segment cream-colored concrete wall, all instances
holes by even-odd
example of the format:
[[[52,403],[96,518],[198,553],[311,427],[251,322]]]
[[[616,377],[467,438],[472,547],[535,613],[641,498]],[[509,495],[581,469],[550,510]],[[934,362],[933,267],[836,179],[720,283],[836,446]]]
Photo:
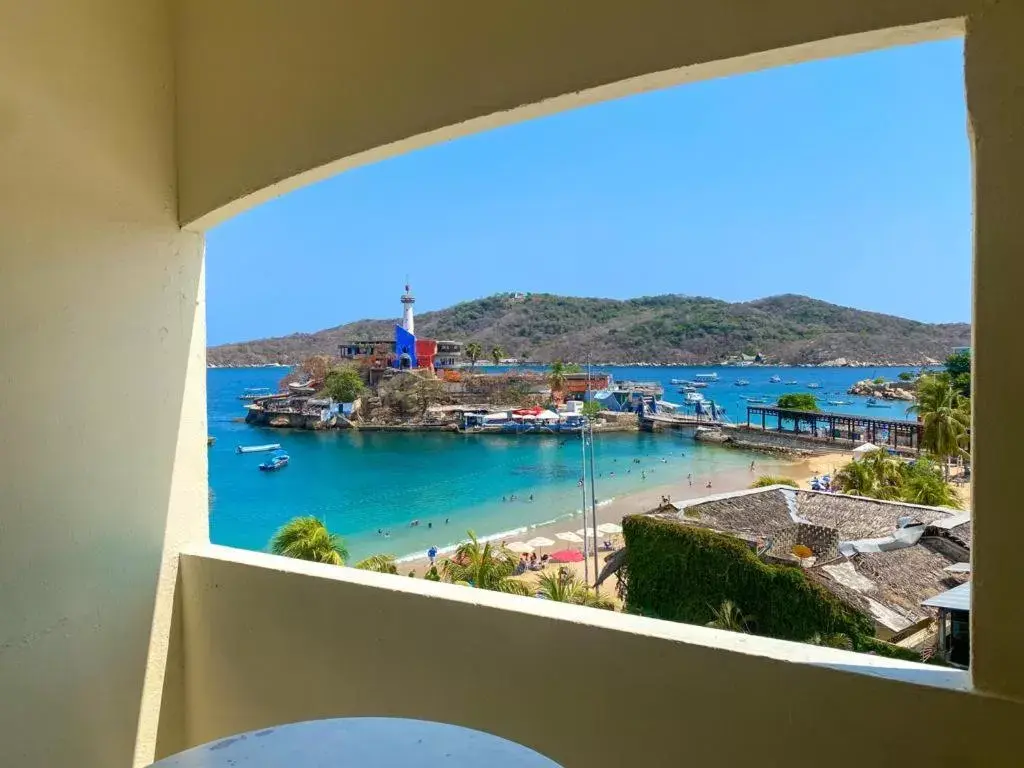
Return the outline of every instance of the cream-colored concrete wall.
[[[161,555],[165,544],[206,537],[204,336],[202,318],[202,238],[177,228],[173,120],[174,94],[170,12],[161,0],[41,0],[37,2],[0,2],[0,409],[3,418],[0,439],[0,764],[7,766],[128,766],[132,761],[145,681],[158,692],[162,673],[160,634],[165,633],[170,617],[157,615],[157,643],[150,676],[145,674],[162,566],[165,593],[173,582],[177,557]]]
[[[564,766],[780,765],[824,759],[831,765],[1018,765],[1018,734],[1024,705],[967,692],[965,673],[536,600],[207,546],[204,552],[184,555],[181,572],[187,666],[182,746],[283,723],[336,716],[398,716],[454,723],[500,735],[541,751]]]
[[[179,0],[178,107],[182,222],[212,223],[260,200],[356,165],[490,127],[634,92],[793,62],[954,35],[961,31],[959,17],[987,0],[623,0],[534,0],[415,2],[392,0],[326,3],[319,0],[280,2]]]
[[[1016,0],[998,0],[967,20],[965,47],[965,70],[969,119],[973,142],[975,225],[973,348],[974,359],[972,452],[974,461],[973,510],[972,670],[978,687],[1024,700],[1024,655],[1020,652],[1024,623],[1019,609],[1024,583],[1020,543],[1024,542],[1024,515],[1021,511],[1020,381],[1024,378],[1024,365],[1021,361],[1021,297],[1024,292],[1024,232],[1021,211],[1024,206],[1024,4]]]

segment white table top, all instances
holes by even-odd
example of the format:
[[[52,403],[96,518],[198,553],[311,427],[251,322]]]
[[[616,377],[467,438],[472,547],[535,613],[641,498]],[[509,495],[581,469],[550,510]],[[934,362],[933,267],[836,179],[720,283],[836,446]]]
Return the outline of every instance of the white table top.
[[[510,741],[482,732],[445,724],[394,718],[346,718],[304,722],[274,727],[226,738],[179,753],[153,764],[151,768],[251,768],[266,766],[284,766],[288,768],[335,768],[341,766],[373,766],[377,768],[404,766],[486,766],[490,768],[561,768],[558,764],[534,751]]]

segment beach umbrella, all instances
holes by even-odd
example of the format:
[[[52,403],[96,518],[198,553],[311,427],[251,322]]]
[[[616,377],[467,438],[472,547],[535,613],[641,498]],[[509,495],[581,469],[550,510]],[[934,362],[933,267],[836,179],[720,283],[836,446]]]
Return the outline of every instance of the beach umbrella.
[[[622,526],[614,523],[605,523],[598,526],[597,530],[602,533],[610,535],[622,534]]]
[[[558,551],[550,555],[549,560],[556,563],[561,563],[582,562],[584,558],[582,553],[577,550],[569,550],[568,549]]]
[[[529,545],[535,548],[543,548],[555,545],[555,541],[542,536],[538,536],[526,542]]]
[[[555,537],[563,541],[576,544],[582,544],[584,540],[582,537],[570,531],[557,533],[556,532]]]
[[[593,528],[587,528],[583,529],[576,530],[576,535],[586,538],[597,538],[601,536],[600,530],[596,535]]]
[[[527,543],[515,541],[509,544],[508,544],[506,548],[514,552],[521,553],[531,553],[534,551],[534,547]]]

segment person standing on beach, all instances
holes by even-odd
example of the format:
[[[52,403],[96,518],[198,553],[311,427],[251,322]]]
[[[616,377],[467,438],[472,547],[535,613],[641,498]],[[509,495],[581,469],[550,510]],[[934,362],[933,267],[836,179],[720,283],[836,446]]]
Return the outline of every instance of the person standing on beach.
[[[749,468],[751,472],[754,472],[755,470],[755,461],[751,461],[750,466]]]
[[[438,550],[436,546],[431,546],[427,553],[430,564],[432,566],[434,565],[436,556],[437,556]]]
[[[689,487],[693,485],[692,480],[692,473],[688,473],[687,478]]]

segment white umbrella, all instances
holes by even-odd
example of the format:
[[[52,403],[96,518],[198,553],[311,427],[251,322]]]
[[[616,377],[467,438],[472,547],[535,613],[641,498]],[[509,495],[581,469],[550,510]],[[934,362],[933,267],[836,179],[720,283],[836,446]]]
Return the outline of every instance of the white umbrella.
[[[515,541],[509,544],[508,544],[506,548],[514,552],[523,553],[531,553],[534,551],[534,547],[527,543]]]
[[[575,533],[579,536],[589,538],[598,538],[601,534],[599,531],[596,535],[593,528],[578,529]]]
[[[879,447],[870,442],[866,442],[853,450],[853,454],[860,456],[879,450]]]
[[[610,535],[622,534],[622,526],[614,523],[605,523],[598,526],[597,530],[602,533]]]
[[[549,547],[555,545],[556,541],[541,536],[539,536],[528,541],[527,544],[535,548],[540,548]]]
[[[556,538],[570,543],[579,544],[583,543],[584,540],[578,535],[570,531],[557,533],[555,535]]]

